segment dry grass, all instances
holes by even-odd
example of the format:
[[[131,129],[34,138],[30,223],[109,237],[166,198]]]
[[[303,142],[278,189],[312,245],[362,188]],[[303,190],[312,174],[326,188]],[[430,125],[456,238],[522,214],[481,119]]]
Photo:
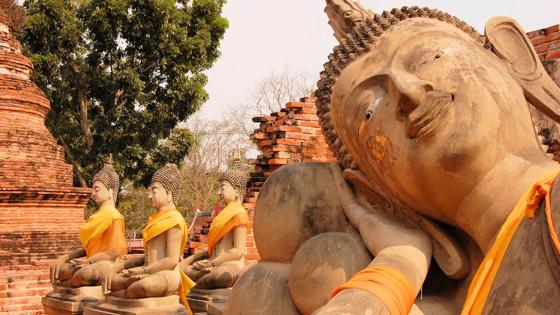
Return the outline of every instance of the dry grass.
[[[17,4],[15,0],[0,0],[0,10],[4,11],[10,20],[12,24],[13,29],[17,32],[24,26],[25,22],[25,11],[21,6]]]

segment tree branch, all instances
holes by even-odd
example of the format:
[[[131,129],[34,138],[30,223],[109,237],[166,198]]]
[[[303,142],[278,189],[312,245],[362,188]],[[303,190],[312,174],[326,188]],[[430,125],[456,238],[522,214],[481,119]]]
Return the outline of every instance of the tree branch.
[[[82,175],[81,171],[72,154],[62,138],[59,135],[58,139],[64,148],[67,159],[71,162],[73,168],[73,172],[79,180],[81,188],[82,187],[87,187],[87,184],[85,180]]]

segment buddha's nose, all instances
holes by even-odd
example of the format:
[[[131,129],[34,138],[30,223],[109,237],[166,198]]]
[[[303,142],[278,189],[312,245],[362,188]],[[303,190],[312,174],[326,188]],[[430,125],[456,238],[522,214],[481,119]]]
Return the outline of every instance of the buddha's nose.
[[[404,71],[396,71],[390,70],[385,72],[383,81],[391,101],[396,106],[397,118],[402,119],[406,119],[411,112],[422,102],[427,92],[433,91],[433,86],[429,81],[423,80],[408,72]]]

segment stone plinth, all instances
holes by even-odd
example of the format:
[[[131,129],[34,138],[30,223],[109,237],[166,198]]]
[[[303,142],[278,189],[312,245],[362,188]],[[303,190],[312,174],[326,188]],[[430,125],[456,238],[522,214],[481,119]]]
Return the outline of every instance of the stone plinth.
[[[101,286],[88,286],[77,288],[68,288],[59,286],[55,286],[52,292],[48,293],[42,300],[43,307],[46,314],[51,315],[79,315],[83,314],[83,307],[100,304],[104,299]]]
[[[83,209],[89,198],[90,189],[73,187],[72,165],[65,163],[64,149],[58,144],[45,126],[45,118],[50,109],[50,103],[43,93],[30,79],[33,72],[33,66],[29,59],[21,54],[21,46],[13,36],[10,23],[5,14],[0,9],[0,312],[34,314],[42,313],[41,297],[49,291],[49,264],[51,260],[75,247],[79,246],[77,232],[84,219]]]
[[[194,313],[200,312],[204,313],[205,312],[209,315],[222,315],[232,290],[232,288],[217,289],[209,290],[199,289],[193,288],[187,298],[190,307]]]
[[[126,299],[110,296],[106,296],[105,301],[100,304],[92,306],[88,306],[84,308],[84,315],[186,315],[187,313],[185,307],[179,303],[179,295],[172,295],[165,297],[148,298],[140,299]]]

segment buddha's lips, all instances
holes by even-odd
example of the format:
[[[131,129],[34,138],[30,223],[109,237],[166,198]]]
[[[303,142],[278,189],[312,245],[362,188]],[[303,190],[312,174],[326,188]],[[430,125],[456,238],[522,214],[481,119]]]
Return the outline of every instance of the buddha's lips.
[[[426,95],[419,105],[409,114],[406,123],[406,133],[408,138],[419,138],[428,134],[441,122],[451,106],[453,99],[453,95],[450,93],[439,91],[431,91],[426,93]]]

